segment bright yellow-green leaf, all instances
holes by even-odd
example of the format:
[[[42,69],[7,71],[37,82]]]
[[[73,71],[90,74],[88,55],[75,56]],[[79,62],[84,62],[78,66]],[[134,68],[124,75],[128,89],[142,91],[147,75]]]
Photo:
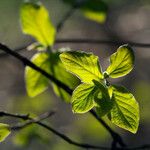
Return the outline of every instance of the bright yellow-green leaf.
[[[107,15],[107,6],[103,1],[99,0],[94,0],[90,1],[92,0],[87,0],[87,1],[81,8],[83,12],[83,13],[85,16],[86,17],[91,20],[95,21],[99,23],[104,23],[106,19]]]
[[[11,133],[9,125],[7,124],[0,123],[0,142],[4,141],[7,136]]]
[[[107,20],[106,19],[107,16],[105,12],[100,12],[100,13],[87,10],[85,11],[84,12],[85,17],[86,17],[91,20],[95,21],[99,23],[103,23]]]
[[[59,56],[60,54],[60,52],[55,52],[57,53],[53,53],[50,55],[51,67],[51,73],[54,77],[68,86],[69,88],[74,90],[75,88],[76,87],[77,87],[79,83],[79,79],[77,77],[66,71],[65,67],[60,60]],[[71,98],[69,94],[64,90],[55,84],[53,84],[53,88],[56,94],[60,97],[67,102],[70,102],[71,100]]]
[[[96,109],[99,116],[101,117],[107,114],[111,110],[113,105],[112,100],[111,100],[108,92],[108,88],[106,87],[102,84],[96,81],[94,81],[96,87],[95,88],[97,89],[95,95],[94,99],[97,104]]]
[[[80,84],[74,91],[72,97],[72,106],[73,112],[78,113],[83,113],[87,112],[95,106],[94,98],[96,90],[95,86],[91,84],[82,83],[84,84]]]
[[[48,12],[44,6],[40,4],[35,4],[27,2],[27,3],[24,4],[21,9],[21,23],[23,32],[32,36],[38,40],[41,44],[45,46],[49,46],[53,45],[55,37],[55,29],[50,20]]]
[[[27,66],[25,69],[25,79],[27,92],[30,97],[33,97],[41,93],[46,90],[49,84],[49,80],[44,76],[42,74]],[[32,57],[31,61],[39,67],[46,71],[46,72],[50,73],[50,63],[49,65],[50,60],[48,55],[46,54],[48,53],[38,53],[36,54]]]
[[[139,107],[137,102],[132,94],[127,91],[124,87],[116,86],[112,86],[109,88],[112,88],[113,92],[112,99],[114,104],[112,109],[111,112],[111,119],[112,123],[116,124],[116,125],[133,133],[136,133],[138,128],[139,122]]]
[[[127,74],[133,69],[134,61],[134,53],[132,49],[128,46],[127,45],[123,45],[118,48],[117,52],[111,55],[110,60],[110,66],[107,68],[106,73],[112,78],[117,78],[123,76]]]
[[[89,83],[93,83],[92,79],[93,80],[100,81],[103,79],[103,75],[100,67],[98,57],[92,54],[93,53],[88,53],[76,51],[68,51],[70,52],[65,52],[60,55],[61,60],[63,63],[66,69],[70,72],[74,74],[80,78],[82,82]]]
[[[66,84],[69,88],[74,89],[79,83],[79,79],[70,73],[65,70],[64,66],[60,60],[59,55],[61,54],[58,52],[55,53],[41,53],[35,54],[31,60],[32,60],[32,62],[47,72],[52,75],[58,80]],[[45,90],[46,90],[49,85],[50,81],[44,76],[40,73],[29,67],[26,67],[25,72],[26,88],[29,96],[33,97],[41,93]],[[61,88],[55,84],[53,82],[53,87],[56,94],[61,97],[61,98],[67,102],[70,102],[71,98],[67,92],[66,92]]]

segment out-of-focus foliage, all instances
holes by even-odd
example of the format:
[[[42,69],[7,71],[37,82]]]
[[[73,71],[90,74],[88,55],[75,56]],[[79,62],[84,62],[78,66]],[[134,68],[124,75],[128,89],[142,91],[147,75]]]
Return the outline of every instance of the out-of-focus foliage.
[[[24,33],[29,34],[36,38],[42,45],[47,47],[48,46],[52,46],[54,42],[55,38],[55,29],[51,22],[49,18],[48,12],[44,6],[40,4],[31,3],[27,2],[28,3],[24,3],[21,9],[21,21],[22,29]]]
[[[51,138],[50,134],[40,127],[36,125],[32,125],[30,126],[29,126],[23,129],[16,133],[13,137],[13,141],[15,145],[23,147],[27,147],[29,146],[31,141],[34,139],[34,140],[38,140],[38,142],[43,142],[41,143],[48,144],[50,142]]]
[[[79,7],[83,15],[87,18],[91,20],[95,21],[99,23],[104,23],[107,17],[107,11],[108,7],[106,3],[104,1],[100,0],[62,0],[65,2],[73,6],[77,6],[76,5],[78,6],[76,7],[81,6]]]
[[[4,141],[9,134],[11,133],[10,126],[7,124],[0,123],[0,142]]]

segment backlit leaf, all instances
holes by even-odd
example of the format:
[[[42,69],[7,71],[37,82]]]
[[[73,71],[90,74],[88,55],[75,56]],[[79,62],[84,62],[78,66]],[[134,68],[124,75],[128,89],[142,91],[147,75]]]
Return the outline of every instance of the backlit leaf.
[[[94,98],[96,90],[95,86],[91,84],[82,83],[84,84],[80,84],[74,91],[72,97],[72,106],[73,112],[78,113],[83,113],[87,112],[95,106]]]
[[[112,99],[114,104],[112,109],[111,112],[111,119],[112,123],[116,124],[116,125],[133,133],[136,133],[138,128],[139,122],[139,107],[137,102],[132,94],[127,91],[124,87],[116,86],[112,86],[109,88],[112,88],[113,92]]]
[[[112,108],[113,104],[111,99],[110,98],[107,87],[106,87],[102,84],[96,81],[94,81],[96,88],[97,89],[96,92],[94,99],[97,104],[96,109],[97,112],[100,117],[101,117],[107,114]]]
[[[106,73],[112,78],[117,78],[123,76],[127,74],[133,69],[134,61],[134,55],[133,51],[129,46],[125,45],[124,45],[120,47],[119,47],[116,53],[112,54],[110,58],[110,66],[107,68]]]
[[[30,97],[32,97],[36,96],[41,93],[47,89],[49,84],[49,80],[44,76],[42,74],[27,66],[25,69],[25,79],[27,92]],[[35,54],[32,58],[31,61],[39,67],[49,73],[51,72],[50,69],[50,63],[49,63],[50,61],[49,57],[47,53],[39,53]]]
[[[23,32],[32,36],[38,40],[41,44],[45,46],[49,46],[53,45],[55,37],[55,29],[51,22],[49,17],[48,12],[44,6],[40,4],[36,4],[27,2],[26,4],[25,2],[21,9],[21,23]]]
[[[103,80],[103,75],[101,69],[99,65],[99,62],[98,57],[90,53],[81,52],[77,51],[72,51],[68,52],[65,52],[60,55],[61,60],[63,63],[66,69],[70,72],[74,74],[80,78],[82,82],[89,83],[93,83],[92,80],[101,81],[102,78]]]
[[[7,136],[11,133],[9,125],[7,124],[0,123],[0,142],[4,141]]]
[[[58,80],[66,84],[69,88],[74,89],[78,85],[79,81],[79,79],[70,73],[65,70],[64,66],[60,60],[59,55],[61,54],[58,52],[54,52],[56,53],[41,53],[35,54],[31,60],[32,60],[32,62],[47,72],[52,75]],[[49,85],[50,81],[49,79],[48,79],[40,73],[29,67],[26,67],[25,71],[25,75],[26,85],[27,91],[29,96],[33,97],[41,93],[45,90],[46,90]],[[53,83],[53,87],[56,94],[62,98],[67,102],[70,102],[70,98],[71,99],[68,93],[66,92],[61,88]]]
[[[94,0],[90,1],[92,0],[87,0],[87,1],[81,8],[83,12],[84,16],[91,20],[95,21],[99,23],[104,23],[106,19],[107,15],[107,6],[103,1],[99,0]]]

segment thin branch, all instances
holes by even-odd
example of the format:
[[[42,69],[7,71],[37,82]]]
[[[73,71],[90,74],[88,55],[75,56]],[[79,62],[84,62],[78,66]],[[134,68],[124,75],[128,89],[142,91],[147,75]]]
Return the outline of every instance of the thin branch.
[[[120,135],[111,129],[104,121],[105,120],[103,120],[98,116],[94,110],[90,110],[90,113],[104,126],[111,135],[114,141],[113,143],[116,142],[114,143],[118,143],[121,145],[119,146],[125,147],[126,145]]]
[[[56,40],[56,44],[66,43],[70,43],[75,44],[79,43],[84,44],[82,43],[97,44],[104,44],[116,46],[119,46],[123,44],[128,44],[132,46],[133,47],[148,48],[150,48],[150,43],[141,43],[129,41],[117,41],[107,40],[91,39],[72,39],[68,38],[70,39],[58,39]]]
[[[60,32],[60,31],[64,25],[67,20],[72,16],[75,11],[77,7],[72,7],[65,15],[62,19],[58,24],[56,28],[57,29],[57,33]]]
[[[0,49],[16,58],[22,62],[25,66],[28,66],[39,72],[46,77],[56,84],[62,88],[67,92],[71,94],[72,94],[72,90],[66,85],[60,81],[59,81],[51,75],[39,67],[37,66],[25,57],[17,53],[6,46],[2,44],[0,44]]]
[[[2,44],[0,44],[0,49],[9,54],[20,60],[23,64],[28,66],[39,72],[46,77],[56,84],[60,87],[62,88],[71,95],[73,91],[74,90],[72,90],[67,86],[55,78],[51,75],[46,72],[34,64],[29,60],[23,56],[10,49],[6,46]],[[90,111],[91,114],[108,130],[106,131],[109,131],[112,136],[112,138],[120,144],[120,146],[123,146],[121,147],[125,146],[125,145],[119,134],[118,134],[111,129],[111,130],[106,127],[107,126],[103,124],[106,124],[103,120],[98,117],[94,111]]]
[[[78,147],[89,149],[89,148],[103,150],[110,150],[110,148],[103,147],[91,145],[86,143],[79,143],[74,141],[67,136],[59,132],[55,129],[49,126],[44,123],[41,122],[42,120],[47,118],[53,115],[54,114],[53,110],[52,112],[48,112],[43,114],[42,115],[35,118],[32,118],[28,116],[30,115],[15,114],[4,112],[0,112],[2,115],[0,117],[2,116],[9,117],[13,117],[25,120],[28,120],[24,123],[18,124],[14,126],[11,126],[11,130],[20,130],[32,124],[36,124],[48,130],[70,144],[71,144]]]
[[[18,128],[18,125],[14,126],[11,127],[12,130],[19,130],[24,128],[28,126],[29,125],[33,124],[33,123],[38,125],[48,130],[70,144],[72,144],[72,145],[84,148],[88,148],[89,150],[89,148],[103,150],[111,150],[111,148],[96,146],[84,143],[79,143],[74,141],[67,136],[61,133],[55,129],[49,126],[44,123],[41,122],[42,120],[47,118],[53,115],[55,113],[52,111],[45,113],[40,116],[36,118],[32,118],[28,115],[30,114],[25,115],[19,114],[15,114],[4,112],[0,112],[0,117],[10,117],[17,118],[25,120],[29,120],[29,122],[24,122],[26,123],[22,124],[22,128],[20,124]],[[146,149],[150,148],[150,145],[148,144],[144,144],[146,145],[143,145],[135,147],[116,148],[114,149],[117,150],[139,150]]]

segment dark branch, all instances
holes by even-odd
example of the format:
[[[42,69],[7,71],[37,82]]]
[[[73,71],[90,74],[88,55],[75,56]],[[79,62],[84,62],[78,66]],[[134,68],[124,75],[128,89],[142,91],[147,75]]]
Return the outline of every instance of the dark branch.
[[[36,124],[48,130],[70,144],[72,144],[72,145],[88,149],[90,148],[94,149],[105,150],[110,150],[110,148],[103,147],[91,145],[86,143],[79,143],[74,141],[67,136],[59,132],[55,129],[49,126],[44,123],[41,122],[42,120],[47,118],[53,115],[54,114],[53,110],[52,112],[48,112],[43,114],[42,115],[35,118],[32,118],[28,116],[30,115],[25,115],[15,114],[4,112],[0,112],[0,114],[3,114],[0,117],[2,116],[2,117],[6,116],[4,117],[13,117],[25,120],[28,120],[24,123],[18,124],[14,126],[11,126],[11,130],[20,130],[32,124]]]
[[[51,75],[39,67],[37,66],[25,57],[8,48],[8,47],[2,44],[0,44],[0,49],[9,54],[13,56],[19,60],[26,66],[28,66],[39,72],[46,77],[56,84],[62,88],[67,92],[70,94],[72,94],[72,90],[67,86],[63,83],[59,81]]]
[[[123,44],[128,44],[132,46],[133,47],[149,48],[150,48],[150,44],[148,43],[141,43],[129,41],[117,41],[107,40],[91,39],[57,39],[55,43],[59,44],[60,43],[70,43],[75,44],[79,43],[84,44],[82,43],[97,44],[104,44],[116,46],[119,46]]]
[[[60,87],[62,88],[71,95],[73,91],[74,90],[72,90],[67,86],[55,78],[51,75],[46,72],[34,64],[29,60],[23,56],[10,49],[6,46],[2,44],[0,44],[0,49],[9,54],[20,60],[23,64],[30,67],[39,72],[50,80],[56,84]],[[115,132],[111,129],[111,130],[106,127],[107,126],[103,124],[106,124],[103,120],[98,117],[94,111],[89,112],[108,130],[112,136],[113,140],[118,142],[120,145],[121,146],[125,146],[125,144],[124,144],[122,139],[121,139],[120,135]]]

